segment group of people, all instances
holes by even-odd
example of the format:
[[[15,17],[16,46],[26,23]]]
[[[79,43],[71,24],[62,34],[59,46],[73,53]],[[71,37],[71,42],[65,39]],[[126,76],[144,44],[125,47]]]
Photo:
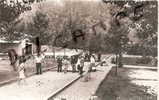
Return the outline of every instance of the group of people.
[[[73,73],[79,71],[80,74],[82,74],[82,72],[84,64],[84,58],[85,57],[81,56],[77,58],[77,55],[74,55],[69,58],[65,56],[66,57],[59,57],[57,58],[57,62],[58,66],[57,64],[58,69],[57,67],[57,72],[61,72],[64,71],[62,72],[67,73],[68,69],[71,64],[72,68],[72,71]]]
[[[57,61],[58,66],[57,64],[58,69],[57,67],[57,72],[62,72],[67,73],[69,65],[71,68],[72,66],[72,71],[73,73],[77,72],[81,75],[82,75],[84,71],[83,70],[83,69],[85,65],[85,59],[86,59],[84,55],[84,54],[82,55],[74,55],[69,58],[67,57],[59,57],[58,56]],[[86,69],[86,73],[88,74],[93,70],[96,70],[92,68],[95,68],[95,59],[94,55],[91,55],[90,58],[90,62]],[[91,75],[87,75],[89,76]]]
[[[62,72],[67,73],[69,66],[73,67],[72,68],[72,71],[73,73],[78,72],[82,77],[83,71],[84,73],[83,69],[85,65],[85,56],[83,55],[74,55],[69,58],[66,56],[62,57],[58,57],[57,60],[57,65],[58,63],[57,68],[58,66],[57,71],[58,72]],[[22,80],[26,83],[25,79],[26,77],[26,60],[24,56],[21,56],[19,60],[18,71],[19,75],[19,79],[18,83],[20,84]],[[36,54],[38,55],[34,56],[34,58],[36,62],[36,74],[42,74],[42,65],[41,65],[43,58],[44,60],[45,55],[43,54]],[[95,69],[95,59],[93,55],[90,58],[90,63],[86,69],[86,78],[89,79],[90,77],[90,73],[93,69],[93,66]]]

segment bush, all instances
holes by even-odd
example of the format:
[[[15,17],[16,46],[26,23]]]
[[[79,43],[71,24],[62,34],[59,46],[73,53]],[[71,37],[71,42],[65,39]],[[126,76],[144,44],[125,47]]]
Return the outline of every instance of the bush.
[[[157,64],[158,60],[156,58],[152,58],[151,63],[152,66],[157,66]]]
[[[140,64],[149,64],[151,62],[151,58],[149,57],[142,57],[141,59],[137,59],[139,60],[135,63]]]
[[[113,57],[111,60],[112,65],[113,64],[116,64],[116,58]]]

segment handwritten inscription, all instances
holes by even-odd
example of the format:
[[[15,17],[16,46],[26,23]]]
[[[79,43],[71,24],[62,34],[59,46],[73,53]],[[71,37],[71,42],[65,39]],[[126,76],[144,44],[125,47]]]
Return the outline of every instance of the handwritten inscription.
[[[136,21],[140,19],[142,16],[143,18],[143,6],[145,5],[141,4],[140,5],[136,5],[134,8],[134,13],[133,11],[134,14],[134,18],[133,16],[134,21]]]
[[[127,17],[127,16],[126,12],[122,11],[120,12],[118,12],[115,16],[115,22],[117,26],[120,26],[120,24],[119,20],[125,17]]]
[[[142,16],[143,18],[143,8],[144,4],[133,2],[133,6],[130,7],[133,9],[133,10],[129,12],[126,12],[129,10],[125,9],[123,12],[123,10],[118,12],[114,15],[115,17],[115,21],[113,21],[117,24],[116,25],[120,27],[121,26],[120,21],[121,19],[126,17],[130,17],[130,14],[134,13],[133,14],[132,18],[134,22],[135,21],[138,21]],[[85,37],[85,34],[82,29],[78,29],[76,30],[71,33],[72,35],[72,41],[75,41],[73,42],[78,43],[78,41],[79,43],[78,38],[82,38],[84,41]],[[67,42],[69,41],[64,41],[63,38],[65,36],[61,35],[58,35],[55,39],[54,43],[56,47],[57,46],[67,47],[68,46]],[[96,27],[98,27],[98,26],[102,28],[104,30],[106,30],[107,29],[105,25],[102,21],[99,21],[99,22],[95,24],[91,27],[94,33],[95,36],[97,33]],[[119,6],[121,7],[125,7],[124,6],[124,3],[126,4],[126,2],[123,2],[122,1],[123,6]],[[104,0],[102,0],[106,3],[110,3],[108,0],[108,2]],[[116,5],[118,2],[115,2]]]
[[[83,41],[85,38],[85,34],[81,29],[77,29],[79,30],[74,30],[76,31],[72,32],[72,37],[74,42],[77,43],[78,42],[77,39],[81,37],[82,37]]]
[[[97,34],[96,27],[99,26],[104,30],[106,30],[107,29],[105,25],[101,20],[100,22],[99,22],[96,24],[92,26],[92,30],[93,30],[95,36]]]

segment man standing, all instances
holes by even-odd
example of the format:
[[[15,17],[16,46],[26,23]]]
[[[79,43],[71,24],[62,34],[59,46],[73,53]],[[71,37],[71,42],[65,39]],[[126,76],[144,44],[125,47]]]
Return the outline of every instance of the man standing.
[[[41,65],[42,59],[46,56],[39,54],[38,53],[36,57],[35,55],[36,63],[36,72],[37,70],[36,74],[42,74],[42,66]]]
[[[83,73],[84,61],[84,57],[81,57],[79,61],[80,65],[78,65],[79,74],[82,75]]]
[[[72,57],[71,55],[71,60],[72,72],[76,72],[76,59],[74,55]]]
[[[58,65],[58,69],[57,72],[62,72],[62,58],[58,57],[57,60]]]

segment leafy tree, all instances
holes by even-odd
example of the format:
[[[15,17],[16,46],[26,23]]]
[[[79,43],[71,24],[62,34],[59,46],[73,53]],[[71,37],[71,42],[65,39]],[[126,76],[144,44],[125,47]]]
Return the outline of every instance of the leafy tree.
[[[40,11],[36,11],[35,16],[33,16],[33,21],[29,23],[28,22],[27,34],[31,36],[31,39],[35,40],[34,39],[33,37],[39,37],[41,44],[45,44],[49,42],[47,41],[51,39],[51,36],[48,32],[49,19],[48,18],[46,14]]]
[[[119,55],[119,64],[121,64],[122,50],[126,50],[123,48],[126,47],[130,41],[131,41],[135,43],[137,41],[133,41],[132,38],[132,37],[127,36],[130,34],[135,34],[136,38],[140,39],[139,40],[138,44],[143,45],[145,45],[142,47],[149,47],[150,47],[150,45],[148,46],[149,43],[151,44],[154,43],[154,47],[156,45],[157,41],[156,42],[157,38],[157,22],[157,2],[155,1],[144,1],[140,2],[132,1],[107,1],[103,0],[105,4],[109,4],[108,3],[112,5],[110,9],[110,14],[112,15],[112,19],[111,28],[109,31],[109,36],[106,36],[107,40],[109,41],[105,41],[110,43],[111,45],[112,51],[118,55]],[[130,30],[131,28],[137,31],[135,33],[129,32],[132,30]],[[144,51],[144,54],[146,54],[147,50],[148,48],[141,49],[146,51]],[[152,17],[150,15],[154,15],[152,20]],[[149,40],[149,42],[147,41]],[[154,41],[155,39],[155,43]],[[152,47],[153,47],[152,45],[151,46]],[[151,50],[152,52],[152,49]]]
[[[0,3],[0,33],[1,31],[0,38],[2,38],[12,40],[20,38],[22,36],[24,36],[24,34],[20,32],[22,29],[19,30],[17,26],[22,20],[23,19],[19,19],[19,17],[22,13],[26,11],[31,10],[31,4],[35,2],[35,0],[24,0],[21,2],[17,0],[1,0]]]

